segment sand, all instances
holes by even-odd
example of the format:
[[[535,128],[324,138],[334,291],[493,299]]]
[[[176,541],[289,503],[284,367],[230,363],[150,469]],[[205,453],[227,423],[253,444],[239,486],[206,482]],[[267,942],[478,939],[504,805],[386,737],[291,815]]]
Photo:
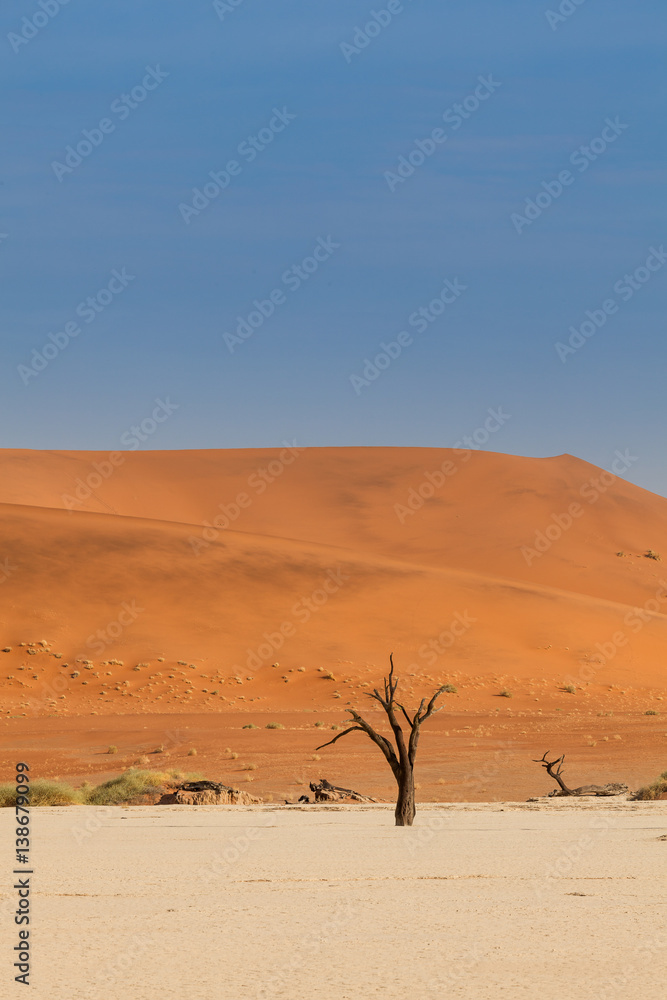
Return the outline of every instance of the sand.
[[[18,746],[29,752],[40,774],[82,780],[122,769],[163,742],[179,768],[188,763],[188,745],[197,749],[196,771],[228,783],[240,780],[225,748],[252,755],[260,794],[288,797],[301,783],[323,775],[343,785],[363,781],[371,795],[391,788],[361,736],[324,754],[323,773],[310,759],[318,742],[307,734],[317,719],[329,727],[343,721],[346,707],[370,708],[366,694],[382,677],[392,650],[408,706],[446,681],[457,689],[443,699],[443,713],[422,736],[423,798],[473,797],[520,798],[539,791],[523,767],[546,750],[567,753],[575,782],[620,779],[638,786],[664,770],[667,640],[667,577],[662,559],[646,558],[649,550],[667,559],[667,501],[569,455],[540,459],[448,449],[392,448],[283,449],[120,453],[0,451],[0,780],[10,777]],[[506,784],[465,786],[499,750],[518,750]],[[286,729],[268,734],[263,726],[274,719]],[[259,725],[249,743],[243,724]],[[120,748],[113,762],[104,753],[111,744]]]
[[[357,1000],[361,997],[460,997],[468,1000],[606,998],[633,996],[654,1000],[664,997],[667,945],[664,923],[667,803],[552,803],[422,807],[413,829],[395,829],[389,808],[227,808],[223,807],[55,808],[34,810],[35,875],[33,996],[46,1000],[125,1000],[288,998],[295,1000]],[[7,843],[12,819],[7,809],[0,814],[1,842]],[[1,908],[9,906],[4,885]]]

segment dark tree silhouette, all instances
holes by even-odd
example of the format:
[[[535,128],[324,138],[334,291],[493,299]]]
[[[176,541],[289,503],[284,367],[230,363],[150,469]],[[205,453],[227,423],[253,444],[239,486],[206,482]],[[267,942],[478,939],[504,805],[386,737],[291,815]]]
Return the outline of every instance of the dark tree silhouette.
[[[321,749],[332,744],[353,731],[362,731],[379,747],[388,762],[398,786],[398,794],[395,815],[396,826],[412,826],[415,814],[414,767],[421,725],[438,710],[434,705],[446,685],[441,686],[433,695],[424,709],[427,699],[422,699],[417,712],[411,717],[403,706],[395,699],[399,680],[394,678],[393,654],[390,654],[390,673],[384,680],[384,694],[375,689],[372,693],[367,691],[368,696],[379,702],[386,714],[394,736],[396,747],[387,738],[380,734],[353,709],[346,709],[352,716],[353,725],[317,749]],[[410,735],[407,743],[397,716],[397,709],[402,713],[410,728]]]

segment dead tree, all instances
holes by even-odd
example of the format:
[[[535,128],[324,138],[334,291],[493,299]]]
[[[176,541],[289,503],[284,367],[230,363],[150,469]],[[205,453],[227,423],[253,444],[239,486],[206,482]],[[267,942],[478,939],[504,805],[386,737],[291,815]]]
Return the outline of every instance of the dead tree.
[[[414,767],[421,725],[437,711],[435,704],[446,685],[441,686],[433,695],[425,708],[426,699],[422,699],[417,712],[411,717],[403,706],[396,699],[398,680],[394,678],[393,654],[390,654],[390,674],[384,678],[384,694],[379,693],[377,689],[367,694],[381,705],[385,712],[394,736],[396,747],[384,736],[380,734],[353,709],[346,709],[352,716],[353,725],[316,750],[331,745],[352,731],[362,731],[379,747],[391,769],[398,786],[398,793],[395,814],[396,826],[412,826],[415,814]],[[397,709],[402,713],[410,728],[410,735],[407,743],[397,716]]]
[[[377,803],[376,799],[362,794],[353,790],[332,785],[328,780],[323,778],[318,782],[311,782],[309,788],[314,793],[316,802],[337,801],[342,801],[348,798],[358,802]]]
[[[622,794],[628,790],[628,786],[620,783],[610,783],[604,786],[594,785],[586,785],[571,789],[566,785],[561,775],[565,754],[551,762],[547,760],[548,750],[541,759],[533,761],[541,764],[547,771],[550,777],[554,779],[560,787],[560,791],[554,789],[549,796],[585,796],[589,795],[602,796],[608,796]]]

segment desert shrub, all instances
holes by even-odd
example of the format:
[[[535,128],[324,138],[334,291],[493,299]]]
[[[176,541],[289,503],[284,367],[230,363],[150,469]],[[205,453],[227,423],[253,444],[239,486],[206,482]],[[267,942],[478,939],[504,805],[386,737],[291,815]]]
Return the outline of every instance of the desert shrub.
[[[81,794],[68,784],[47,779],[36,779],[30,783],[30,805],[35,806],[45,806],[74,804],[81,801]],[[15,783],[5,783],[0,786],[0,807],[9,806],[14,806],[16,802],[16,790]]]
[[[656,561],[661,561],[661,557],[658,553],[650,549],[645,552],[645,557]]]
[[[457,693],[457,687],[451,684],[448,684],[444,685],[443,690],[446,693]]]
[[[193,756],[197,755],[197,751],[196,748],[191,748],[188,752],[188,756]]]
[[[250,723],[243,725],[242,729],[257,729],[259,728],[256,724],[252,723]]]
[[[567,684],[569,685],[564,685],[562,689],[563,691],[571,694],[575,694],[576,693],[576,689],[575,685],[571,684]]]
[[[326,725],[325,722],[321,721],[316,721],[314,724],[315,727],[320,728],[324,727]]]
[[[118,747],[114,745],[110,745],[108,748],[107,753],[110,754],[116,754],[118,751]]]
[[[271,722],[267,724],[265,728],[270,729],[284,729],[284,725],[277,722]]]
[[[665,770],[655,782],[638,790],[633,798],[640,800],[654,800],[660,797],[660,795],[667,793],[667,772]]]
[[[242,770],[249,771],[258,769],[258,765],[253,763],[248,764],[242,765]]]
[[[143,794],[160,791],[170,780],[173,776],[165,772],[158,772],[139,770],[131,768],[120,775],[90,789],[86,791],[84,800],[86,804],[95,805],[113,805],[129,801]]]
[[[646,710],[644,714],[648,716],[655,716],[659,714],[657,710],[653,709],[648,709],[650,710]]]
[[[500,697],[508,698],[512,698],[513,696],[512,692],[507,689],[503,689],[499,694]]]

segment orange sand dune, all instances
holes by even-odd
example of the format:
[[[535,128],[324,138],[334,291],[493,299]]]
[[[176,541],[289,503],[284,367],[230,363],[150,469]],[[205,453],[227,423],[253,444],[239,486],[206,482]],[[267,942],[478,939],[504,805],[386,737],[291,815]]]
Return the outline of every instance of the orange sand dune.
[[[13,567],[3,586],[1,628],[8,644],[45,637],[73,653],[103,654],[131,648],[145,658],[163,655],[229,666],[272,661],[278,648],[292,660],[374,662],[390,646],[429,665],[437,655],[439,668],[463,664],[476,671],[543,669],[545,659],[570,672],[622,630],[632,639],[613,658],[638,672],[636,682],[657,683],[664,652],[667,600],[661,600],[662,562],[644,557],[646,550],[667,551],[667,501],[569,456],[542,460],[435,449],[293,449],[119,454],[0,452],[1,554]],[[112,634],[125,601],[142,609],[117,637]],[[438,650],[422,649],[453,624]],[[254,659],[248,652],[273,643],[276,649]],[[630,609],[647,605],[639,617]]]
[[[562,686],[575,685],[577,705],[606,706],[605,697],[625,691],[625,706],[645,707],[647,697],[662,699],[667,653],[667,583],[662,561],[645,553],[667,554],[667,501],[572,457],[530,459],[480,452],[402,448],[296,448],[269,450],[99,453],[0,451],[0,650],[0,689],[7,714],[86,714],[343,710],[380,677],[391,649],[414,698],[440,680],[454,682],[457,710],[496,711],[502,687],[512,689],[514,710],[536,711],[575,703]]]

